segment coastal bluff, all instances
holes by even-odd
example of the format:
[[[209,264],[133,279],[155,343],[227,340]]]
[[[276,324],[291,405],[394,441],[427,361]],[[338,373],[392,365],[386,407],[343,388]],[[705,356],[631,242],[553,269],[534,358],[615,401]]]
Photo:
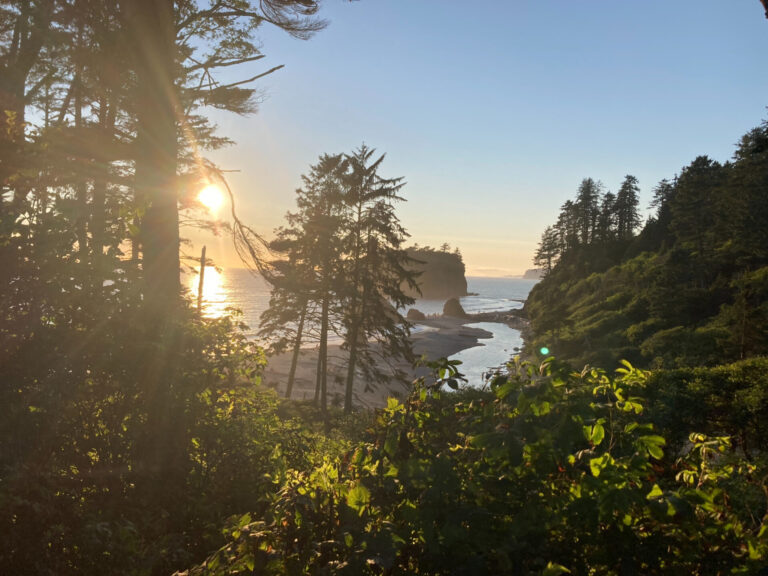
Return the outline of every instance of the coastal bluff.
[[[467,281],[465,275],[465,266],[460,253],[458,249],[452,252],[445,244],[440,250],[429,247],[416,247],[408,248],[408,256],[414,260],[412,266],[414,270],[420,273],[417,282],[421,291],[420,295],[414,291],[404,288],[409,295],[417,298],[432,299],[439,299],[458,298],[467,295]]]

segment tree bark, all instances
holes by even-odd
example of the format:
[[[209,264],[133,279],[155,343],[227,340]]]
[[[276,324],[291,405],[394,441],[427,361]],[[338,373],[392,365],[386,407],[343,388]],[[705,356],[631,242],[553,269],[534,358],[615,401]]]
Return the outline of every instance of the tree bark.
[[[88,244],[87,231],[88,209],[88,185],[86,180],[80,177],[75,186],[75,199],[77,207],[77,214],[75,220],[75,234],[78,245],[78,255],[80,266],[86,268],[88,260]],[[82,111],[84,105],[83,100],[81,74],[82,65],[78,63],[73,83],[74,91],[74,116],[76,137],[79,141],[84,130]],[[78,33],[78,48],[82,49],[82,24]],[[78,157],[76,161],[80,163],[87,163],[86,158]]]
[[[104,263],[104,248],[107,243],[106,201],[110,166],[110,160],[105,156],[97,159],[98,165],[98,174],[94,180],[92,197],[91,214],[91,225],[92,263],[94,279],[94,294],[102,295],[104,281],[107,273]],[[106,149],[113,139],[113,132],[116,122],[115,107],[106,95],[100,98],[99,120],[100,132]]]
[[[346,381],[344,413],[350,413],[352,409],[352,400],[355,369],[357,361],[357,355],[359,332],[359,323],[355,319],[353,325],[350,331],[350,345]]]
[[[325,414],[327,410],[327,373],[328,369],[327,360],[327,345],[329,322],[329,298],[327,293],[323,299],[321,315],[321,331],[318,363],[321,368],[319,371],[319,399],[321,412]]]
[[[131,65],[136,77],[135,107],[137,122],[136,128],[134,193],[140,216],[139,239],[142,251],[142,286],[147,338],[153,340],[151,351],[144,360],[147,369],[143,384],[146,415],[145,435],[137,447],[142,490],[153,507],[182,497],[187,463],[185,409],[187,390],[181,388],[179,363],[182,346],[182,336],[177,321],[181,301],[180,292],[179,228],[176,186],[177,152],[176,117],[174,0],[131,0],[123,4],[131,43]]]
[[[138,88],[136,103],[138,123],[136,148],[135,191],[138,202],[146,208],[140,229],[143,260],[144,294],[147,311],[160,322],[173,311],[180,300],[178,209],[176,187],[177,142],[176,131],[176,94],[174,82],[175,52],[174,0],[133,0],[125,5],[130,7],[131,27]]]
[[[303,332],[304,323],[307,311],[307,305],[305,303],[301,313],[295,341],[291,365],[289,373],[285,396],[288,400],[291,396],[295,378]]]
[[[357,351],[360,325],[363,317],[362,312],[358,313],[358,303],[362,308],[364,294],[358,299],[358,292],[360,288],[362,240],[362,231],[359,226],[362,219],[362,200],[358,200],[356,210],[357,210],[355,246],[353,256],[354,270],[352,279],[353,285],[353,295],[348,309],[351,316],[351,322],[348,336],[349,348],[349,353],[345,393],[345,402],[344,409],[345,413],[350,413],[352,408],[352,396],[355,367],[357,360]]]

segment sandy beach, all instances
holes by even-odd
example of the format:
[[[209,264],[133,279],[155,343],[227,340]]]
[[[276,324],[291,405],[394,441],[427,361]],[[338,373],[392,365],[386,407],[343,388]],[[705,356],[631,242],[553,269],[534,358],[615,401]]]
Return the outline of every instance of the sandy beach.
[[[484,330],[466,327],[466,324],[476,322],[474,318],[443,317],[419,320],[420,330],[411,336],[416,356],[426,355],[428,359],[434,360],[444,357],[448,357],[462,350],[480,345],[480,339],[493,337],[491,333]],[[392,381],[388,385],[366,390],[365,383],[356,381],[354,389],[354,402],[356,406],[371,408],[384,406],[388,397],[404,398],[408,394],[412,380],[426,373],[426,368],[413,369],[408,363],[401,363],[398,367],[408,374],[408,384]],[[316,348],[308,348],[301,351],[296,373],[292,398],[299,400],[310,400],[314,398],[316,371],[318,352]],[[337,346],[329,346],[328,400],[331,405],[343,405],[344,387],[344,379],[346,375],[346,353]],[[283,353],[269,358],[264,374],[264,381],[266,385],[276,388],[281,396],[284,395],[291,363],[291,353]]]

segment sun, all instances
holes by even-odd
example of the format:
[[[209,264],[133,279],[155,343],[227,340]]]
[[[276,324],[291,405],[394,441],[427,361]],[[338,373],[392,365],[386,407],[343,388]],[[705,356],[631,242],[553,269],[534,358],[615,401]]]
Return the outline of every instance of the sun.
[[[215,185],[211,184],[201,190],[196,199],[207,208],[210,212],[217,212],[224,202],[224,196],[220,188]]]

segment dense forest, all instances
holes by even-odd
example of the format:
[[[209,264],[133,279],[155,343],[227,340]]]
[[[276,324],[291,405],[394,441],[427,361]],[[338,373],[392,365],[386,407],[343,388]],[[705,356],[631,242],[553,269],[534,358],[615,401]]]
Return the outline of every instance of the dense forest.
[[[535,261],[549,273],[533,290],[526,306],[534,336],[530,349],[546,346],[558,357],[580,364],[612,365],[623,357],[640,366],[667,368],[717,364],[768,354],[768,139],[768,121],[742,136],[731,161],[722,164],[703,155],[695,159],[671,180],[664,180],[654,188],[653,213],[639,232],[638,180],[628,175],[615,195],[590,178],[580,184],[577,196],[563,205],[556,223],[542,234]]]
[[[269,25],[302,40],[325,28],[316,3],[308,0],[212,1],[11,0],[0,3],[0,535],[0,573],[16,575],[323,574],[761,574],[768,560],[767,433],[766,288],[768,125],[746,134],[732,162],[722,165],[702,157],[657,189],[657,213],[638,235],[637,182],[629,176],[614,197],[588,179],[542,242],[537,259],[550,272],[531,297],[532,344],[548,343],[557,359],[518,360],[484,389],[465,388],[457,361],[423,359],[431,374],[414,382],[410,395],[376,412],[335,410],[322,402],[322,363],[318,402],[285,401],[261,384],[267,349],[245,338],[240,316],[204,317],[181,288],[179,270],[190,263],[186,226],[215,227],[195,195],[212,182],[226,188],[225,175],[203,153],[230,143],[205,115],[210,108],[245,114],[255,111],[258,94],[251,84],[280,66],[236,73],[240,66],[262,65],[258,28]],[[334,324],[363,365],[370,336],[382,321],[396,325],[391,309],[381,305],[413,277],[403,233],[392,211],[401,180],[376,176],[381,159],[363,147],[348,154],[324,156],[310,169],[275,243],[268,243],[234,213],[228,232],[245,261],[273,283],[274,314],[261,327],[281,340],[280,325],[297,332],[304,313],[321,339]],[[612,372],[581,366],[598,361]],[[273,263],[269,251],[280,251],[286,257]],[[407,324],[393,330],[398,345]],[[344,292],[334,280],[351,277]]]

